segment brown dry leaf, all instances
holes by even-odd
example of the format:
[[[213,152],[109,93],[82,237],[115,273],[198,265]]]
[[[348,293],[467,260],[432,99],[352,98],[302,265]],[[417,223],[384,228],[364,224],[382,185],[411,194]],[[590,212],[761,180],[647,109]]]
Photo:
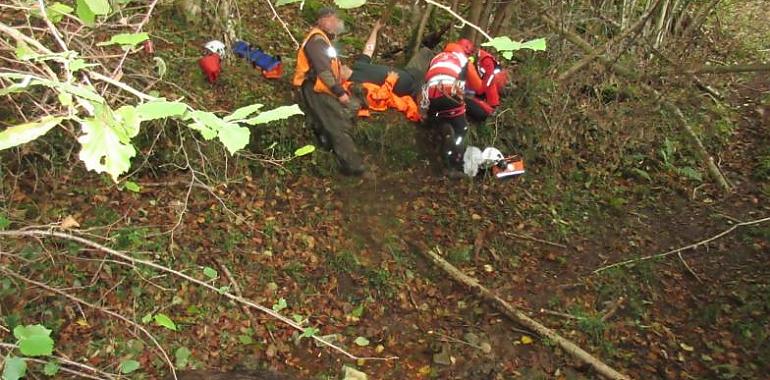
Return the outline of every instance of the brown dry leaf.
[[[80,227],[80,224],[76,221],[72,215],[69,215],[61,222],[60,227],[64,229],[70,229]]]

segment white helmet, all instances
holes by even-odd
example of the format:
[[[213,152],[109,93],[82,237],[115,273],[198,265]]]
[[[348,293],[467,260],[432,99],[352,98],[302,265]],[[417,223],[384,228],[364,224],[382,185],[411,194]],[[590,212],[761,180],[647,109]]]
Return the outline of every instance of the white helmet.
[[[490,161],[494,162],[499,161],[504,159],[504,157],[502,153],[497,149],[493,147],[487,147],[482,153],[482,159],[486,161]]]
[[[204,46],[205,49],[220,56],[220,57],[224,57],[226,50],[225,51],[225,46],[221,41],[217,40],[214,40],[207,42]]]

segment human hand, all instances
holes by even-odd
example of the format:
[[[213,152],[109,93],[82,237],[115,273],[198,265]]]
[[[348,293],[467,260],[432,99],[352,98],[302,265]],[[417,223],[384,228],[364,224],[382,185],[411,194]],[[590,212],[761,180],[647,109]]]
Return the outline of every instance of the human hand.
[[[399,77],[399,76],[398,72],[394,71],[390,71],[389,73],[388,71],[388,76],[393,76],[397,81]]]
[[[350,98],[348,94],[341,95],[343,96],[338,97],[338,99],[342,104],[346,105],[350,102]]]
[[[373,28],[373,30],[378,31],[384,26],[380,20],[377,20],[374,25]]]

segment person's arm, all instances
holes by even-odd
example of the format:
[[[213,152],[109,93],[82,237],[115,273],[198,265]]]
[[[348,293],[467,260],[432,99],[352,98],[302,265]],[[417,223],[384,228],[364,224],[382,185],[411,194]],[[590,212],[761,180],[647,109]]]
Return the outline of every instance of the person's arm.
[[[467,67],[466,65],[467,70],[466,75],[466,88],[470,89],[476,93],[482,93],[484,90],[483,83],[475,66],[472,62],[468,62]]]
[[[364,47],[363,54],[370,57],[373,57],[374,51],[376,47],[377,38],[380,28],[381,30],[382,25],[379,20],[375,24],[366,42]]]
[[[305,51],[316,75],[325,85],[331,89],[332,93],[339,98],[346,96],[346,92],[342,87],[338,78],[335,77],[331,70],[331,59],[327,54],[327,50],[329,46],[322,38],[318,37],[310,40],[305,46]]]

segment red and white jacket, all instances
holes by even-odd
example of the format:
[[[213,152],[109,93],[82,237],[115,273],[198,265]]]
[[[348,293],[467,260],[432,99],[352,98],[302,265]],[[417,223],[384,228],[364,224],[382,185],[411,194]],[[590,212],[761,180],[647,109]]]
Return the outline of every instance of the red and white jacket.
[[[437,87],[454,87],[461,91],[465,90],[466,84],[472,91],[480,91],[482,87],[482,81],[474,65],[469,65],[469,60],[467,55],[455,44],[450,43],[445,50],[437,55],[432,59],[425,77],[425,87],[429,89]],[[429,96],[432,98],[436,96]]]

